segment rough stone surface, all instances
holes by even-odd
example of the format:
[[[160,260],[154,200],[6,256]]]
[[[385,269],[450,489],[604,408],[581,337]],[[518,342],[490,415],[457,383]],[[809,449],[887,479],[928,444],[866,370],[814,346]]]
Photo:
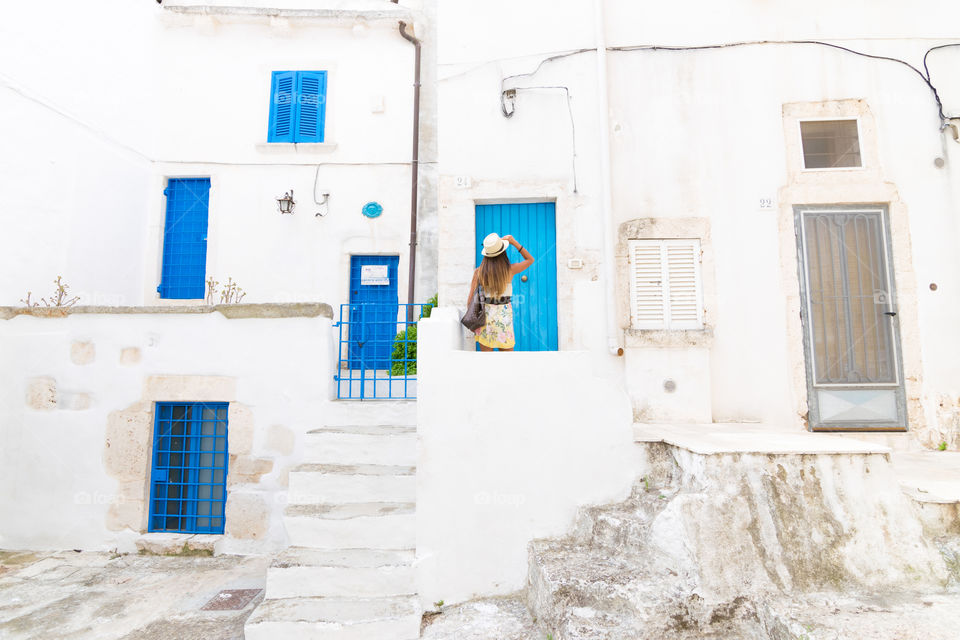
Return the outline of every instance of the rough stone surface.
[[[265,458],[257,458],[243,455],[245,456],[231,456],[227,481],[227,485],[231,486],[236,484],[253,483],[259,482],[262,476],[272,471],[274,466],[274,460]]]
[[[675,638],[837,639],[842,638],[949,638],[934,609],[951,619],[959,617],[949,609],[960,602],[955,586],[960,572],[960,539],[948,536],[935,540],[927,538],[915,507],[898,486],[886,454],[759,455],[755,454],[700,455],[668,444],[645,444],[648,472],[624,503],[581,509],[571,536],[562,539],[533,541],[529,550],[528,604],[541,628],[556,640]]]
[[[445,608],[439,613],[425,613],[421,639],[428,640],[542,640],[546,637],[535,624],[521,596],[485,599]]]
[[[161,375],[163,376],[150,376],[145,380],[143,397],[152,401],[215,402],[230,402],[236,399],[237,382],[235,378],[222,376]],[[233,417],[231,412],[231,427]]]
[[[148,314],[205,314],[217,312],[229,319],[260,318],[316,317],[334,318],[331,305],[324,303],[264,303],[262,304],[235,304],[213,305],[179,306],[172,305],[143,307],[133,306],[75,306],[67,308],[59,307],[20,307],[0,306],[0,320],[7,320],[20,315],[27,315],[46,318],[62,318],[68,315],[83,314],[135,315]]]
[[[228,493],[225,511],[225,534],[240,539],[262,539],[266,534],[268,529],[270,509],[263,495],[256,493],[234,492]]]
[[[37,410],[52,410],[56,408],[57,404],[57,400],[56,381],[51,377],[44,376],[30,379],[28,383],[26,398],[26,403],[28,407]]]
[[[77,365],[86,365],[94,362],[96,355],[95,345],[91,342],[74,341],[71,345],[70,357],[72,362]]]
[[[126,347],[121,350],[119,361],[121,365],[130,366],[137,364],[141,361],[142,354],[140,349],[137,347]]]
[[[202,611],[201,607],[223,589],[263,589],[268,558],[227,556],[215,557],[173,557],[64,552],[54,553],[21,553],[0,551],[0,636],[6,640],[46,640],[54,638],[82,640],[238,640],[243,637],[243,624],[261,598],[256,599],[239,611]]]

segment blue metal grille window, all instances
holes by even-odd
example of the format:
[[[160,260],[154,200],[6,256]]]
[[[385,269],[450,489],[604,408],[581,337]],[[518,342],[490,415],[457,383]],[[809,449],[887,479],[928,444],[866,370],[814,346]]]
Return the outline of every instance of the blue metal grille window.
[[[166,214],[164,232],[161,282],[157,289],[163,299],[202,299],[205,295],[206,256],[210,178],[182,178],[169,180],[164,193],[166,197]]]
[[[274,71],[272,76],[268,142],[303,143],[323,143],[324,139],[327,71]]]
[[[155,427],[153,444],[150,503],[148,531],[219,534],[224,532],[224,513],[228,459],[227,429],[228,425],[228,403],[186,403],[158,402],[155,407]]]

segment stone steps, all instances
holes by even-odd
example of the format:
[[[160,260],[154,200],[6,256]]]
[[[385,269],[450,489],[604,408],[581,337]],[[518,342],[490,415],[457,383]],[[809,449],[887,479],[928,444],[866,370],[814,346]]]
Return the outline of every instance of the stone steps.
[[[265,599],[245,624],[246,639],[367,640],[373,638],[412,640],[419,637],[422,613],[416,593],[415,568],[416,428],[405,421],[399,425],[382,424],[383,412],[415,417],[415,405],[383,403],[369,413],[355,405],[334,407],[350,419],[331,423],[306,433],[305,463],[293,468],[289,475],[288,503],[282,516],[291,546],[276,557],[267,571]]]
[[[292,469],[289,477],[288,504],[347,504],[361,502],[414,502],[416,498],[416,484],[415,467],[366,464],[342,465],[320,464],[304,464]]]
[[[324,427],[307,432],[305,442],[305,459],[312,461],[341,461],[357,464],[412,466],[416,465],[416,427],[373,425],[348,425]]]
[[[413,640],[420,637],[421,612],[416,598],[412,596],[387,598],[347,598],[313,597],[275,599],[264,600],[245,623],[244,637],[248,640],[368,640],[375,638],[395,640]]]
[[[410,595],[416,593],[415,576],[413,565],[415,554],[413,549],[394,551],[355,549],[329,551],[306,548],[291,547],[275,558],[267,572],[266,595],[267,599],[322,597],[353,597],[364,598]]]

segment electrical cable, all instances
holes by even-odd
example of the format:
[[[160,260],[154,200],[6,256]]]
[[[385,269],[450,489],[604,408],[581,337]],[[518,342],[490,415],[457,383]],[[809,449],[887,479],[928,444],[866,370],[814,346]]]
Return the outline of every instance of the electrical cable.
[[[844,46],[828,42],[813,40],[786,40],[782,41],[758,40],[717,44],[682,46],[652,45],[641,45],[608,47],[606,51],[617,52],[648,51],[694,51],[765,45],[816,45],[835,49],[865,58],[894,62],[907,68],[919,76],[931,92],[935,100],[942,129],[948,126],[948,120],[958,120],[960,116],[947,116],[943,110],[943,105],[939,92],[933,82],[927,63],[927,58],[933,51],[954,47],[960,47],[960,43],[950,43],[936,46],[927,50],[923,59],[923,71],[906,61],[898,58],[868,53]],[[585,48],[550,56],[542,60],[531,72],[504,77],[501,82],[501,108],[506,117],[511,117],[513,112],[507,113],[504,101],[505,93],[514,88],[504,88],[508,80],[536,75],[546,63],[579,54],[596,51],[596,48]]]
[[[541,86],[537,86],[517,87],[511,90],[516,91],[550,89],[561,90],[565,92],[571,128],[572,156],[573,180],[573,192],[578,194],[578,188],[576,166],[576,159],[577,155],[576,148],[576,137],[575,122],[572,109],[572,98],[568,87],[557,85],[545,85]]]

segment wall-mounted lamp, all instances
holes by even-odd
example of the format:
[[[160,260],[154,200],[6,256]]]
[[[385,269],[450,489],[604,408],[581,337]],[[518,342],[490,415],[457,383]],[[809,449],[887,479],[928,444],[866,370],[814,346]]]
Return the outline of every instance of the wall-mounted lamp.
[[[296,203],[293,197],[293,190],[289,190],[282,198],[277,198],[278,211],[282,214],[292,214],[294,211],[294,207]]]

